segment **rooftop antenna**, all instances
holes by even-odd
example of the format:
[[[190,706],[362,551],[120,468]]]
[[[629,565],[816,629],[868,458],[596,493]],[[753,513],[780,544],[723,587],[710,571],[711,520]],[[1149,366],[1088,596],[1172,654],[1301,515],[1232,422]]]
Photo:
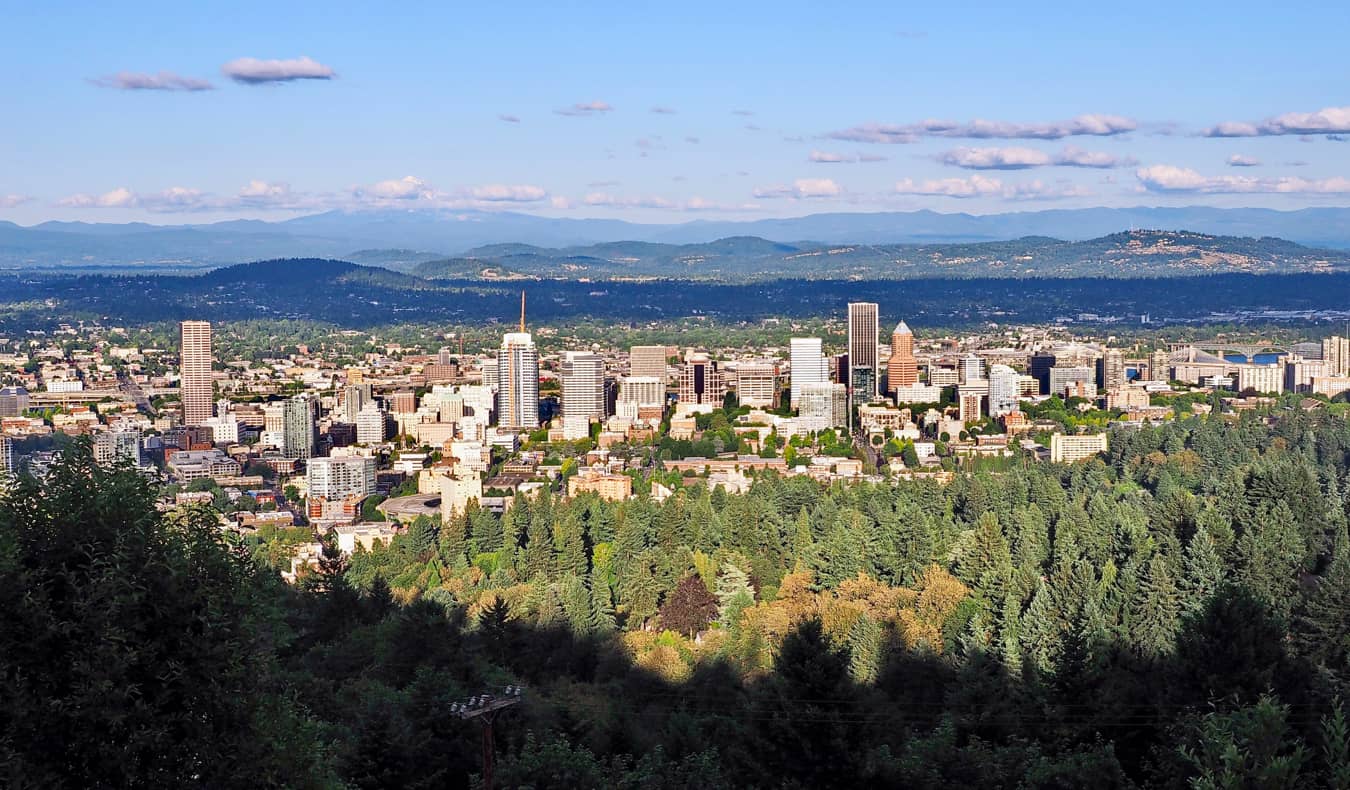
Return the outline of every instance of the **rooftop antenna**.
[[[526,332],[525,312],[526,300],[526,293],[522,289],[521,296],[520,332],[522,333]]]

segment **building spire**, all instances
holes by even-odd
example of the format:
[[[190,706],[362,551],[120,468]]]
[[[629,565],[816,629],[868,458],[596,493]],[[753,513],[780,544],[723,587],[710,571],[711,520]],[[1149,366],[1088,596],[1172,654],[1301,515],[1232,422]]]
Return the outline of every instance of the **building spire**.
[[[524,290],[522,290],[521,295],[520,329],[521,334],[522,333],[526,332],[525,307],[526,307],[526,294]]]

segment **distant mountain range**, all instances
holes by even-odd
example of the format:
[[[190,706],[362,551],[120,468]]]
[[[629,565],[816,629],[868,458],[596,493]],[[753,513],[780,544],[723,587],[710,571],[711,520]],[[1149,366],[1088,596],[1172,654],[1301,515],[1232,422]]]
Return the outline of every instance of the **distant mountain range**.
[[[619,220],[549,218],[510,212],[432,210],[331,212],[276,222],[245,220],[196,225],[104,224],[49,222],[27,227],[0,221],[0,267],[12,269],[71,268],[85,270],[177,271],[209,268],[261,259],[297,257],[335,257],[407,270],[431,260],[484,256],[482,248],[489,245],[520,244],[553,249],[585,248],[617,242],[644,242],[668,245],[701,244],[746,237],[803,248],[825,245],[923,245],[1007,241],[1036,237],[1082,242],[1135,228],[1187,231],[1220,236],[1287,239],[1306,246],[1350,250],[1350,208],[1312,208],[1297,210],[1141,207],[1122,209],[1068,209],[986,215],[946,214],[931,211],[816,214],[797,218],[744,221],[696,221],[678,224],[639,224]]]
[[[756,237],[730,237],[706,243],[672,244],[627,241],[568,248],[544,248],[520,244],[492,245],[471,250],[461,257],[417,262],[405,269],[420,277],[436,280],[588,279],[595,280],[675,278],[734,282],[796,279],[1035,278],[1099,277],[1122,278],[1191,276],[1224,273],[1280,274],[1350,271],[1350,251],[1314,249],[1276,238],[1222,237],[1183,231],[1127,231],[1085,241],[1065,241],[1041,236],[994,242],[907,244],[860,244],[780,243]]]

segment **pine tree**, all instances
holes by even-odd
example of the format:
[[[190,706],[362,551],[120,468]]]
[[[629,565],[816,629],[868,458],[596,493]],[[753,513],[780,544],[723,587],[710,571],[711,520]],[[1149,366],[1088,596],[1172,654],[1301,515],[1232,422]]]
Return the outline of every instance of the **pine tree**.
[[[561,572],[582,576],[588,572],[588,556],[582,522],[575,508],[568,507],[557,524],[556,538],[558,555],[557,564]]]
[[[724,563],[717,582],[716,595],[718,602],[718,620],[725,627],[730,628],[734,626],[739,618],[740,611],[754,602],[754,594],[747,575],[732,563]]]
[[[1226,576],[1226,569],[1217,547],[1207,527],[1200,526],[1185,549],[1183,560],[1183,574],[1179,587],[1184,592],[1183,601],[1185,609],[1189,614],[1203,610],[1209,599],[1222,586]]]
[[[1175,645],[1175,638],[1180,625],[1181,600],[1165,558],[1159,553],[1155,553],[1149,561],[1133,602],[1130,637],[1136,651],[1145,658],[1157,659],[1172,653]]]
[[[503,543],[502,530],[496,517],[488,509],[474,506],[468,518],[474,553],[476,554],[496,551],[502,547]]]
[[[591,632],[593,615],[590,591],[580,578],[570,573],[564,573],[557,584],[559,599],[568,624],[574,634],[583,635]]]
[[[552,529],[544,512],[539,510],[531,519],[528,529],[527,540],[524,552],[524,566],[525,578],[532,582],[547,582],[555,578],[557,567]]]
[[[463,515],[457,514],[441,527],[439,538],[438,552],[444,563],[451,568],[460,569],[467,568],[466,554],[467,550],[466,537],[467,521]]]
[[[603,579],[598,577],[593,573],[589,580],[589,586],[591,605],[590,632],[598,634],[606,634],[613,633],[616,629],[616,621],[609,584]]]
[[[850,653],[850,672],[855,683],[870,684],[876,680],[881,662],[882,640],[883,633],[880,624],[865,612],[854,623],[848,634],[848,645]]]
[[[1350,679],[1350,612],[1350,536],[1343,528],[1337,535],[1331,561],[1318,580],[1317,587],[1306,598],[1295,619],[1293,631],[1295,640],[1302,652],[1317,663],[1338,675],[1342,683]]]

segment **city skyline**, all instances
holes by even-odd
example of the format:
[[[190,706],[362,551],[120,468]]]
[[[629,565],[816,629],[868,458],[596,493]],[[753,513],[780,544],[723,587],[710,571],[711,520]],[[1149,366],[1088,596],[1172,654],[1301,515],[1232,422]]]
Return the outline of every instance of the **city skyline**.
[[[113,9],[33,7],[6,18],[16,44],[0,54],[0,97],[19,119],[0,158],[0,220],[182,223],[372,208],[508,209],[554,217],[612,217],[648,221],[797,216],[824,211],[934,210],[979,213],[1061,207],[1159,205],[1298,207],[1345,204],[1350,197],[1350,118],[1342,68],[1332,58],[1350,10],[1329,2],[1280,11],[1254,4],[1141,5],[1082,14],[1024,14],[1021,9],[979,7],[966,14],[862,4],[846,15],[823,16],[809,4],[718,6],[718,26],[702,25],[698,7],[660,18],[647,9],[529,7],[524,15],[503,9],[355,9],[314,26],[314,9],[301,5],[278,9],[245,3],[226,19],[166,5],[140,8],[153,26]]]

